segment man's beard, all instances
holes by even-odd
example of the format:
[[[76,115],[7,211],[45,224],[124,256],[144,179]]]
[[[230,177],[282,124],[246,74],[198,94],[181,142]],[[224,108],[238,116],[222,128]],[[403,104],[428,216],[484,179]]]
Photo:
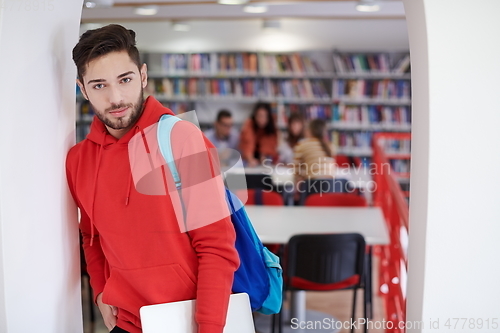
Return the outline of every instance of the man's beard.
[[[108,127],[115,130],[120,130],[124,129],[131,128],[141,116],[144,102],[143,91],[141,87],[141,91],[136,103],[132,103],[126,104],[122,103],[118,105],[114,105],[111,107],[106,109],[105,111],[97,110],[94,106],[89,100],[89,102],[93,110],[98,119],[102,122]],[[111,116],[105,117],[112,111],[121,109],[129,107],[131,111],[129,115],[125,117],[113,118]]]

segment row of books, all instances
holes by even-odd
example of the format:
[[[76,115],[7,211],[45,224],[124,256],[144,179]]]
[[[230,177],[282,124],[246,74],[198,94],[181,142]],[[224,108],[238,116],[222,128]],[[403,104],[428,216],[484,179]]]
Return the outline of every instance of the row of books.
[[[389,162],[393,171],[397,173],[409,173],[410,171],[410,161],[408,160],[394,159],[390,159]]]
[[[348,106],[341,103],[334,105],[331,119],[334,127],[349,128],[357,128],[377,130],[392,129],[409,130],[411,122],[411,112],[409,107],[403,106],[388,106],[374,105]]]
[[[160,94],[166,97],[204,97],[215,96],[240,97],[281,98],[293,100],[296,99],[309,100],[322,99],[326,101],[330,100],[325,84],[321,80],[297,79],[282,79],[278,80],[262,79],[230,79],[167,78],[163,79],[151,79],[148,81],[147,94]]]
[[[295,53],[293,54],[284,54],[280,55],[270,54],[260,54],[259,60],[260,70],[261,73],[266,75],[275,74],[320,74],[324,72],[320,65],[314,60],[308,56]]]
[[[320,99],[329,100],[330,98],[329,94],[323,81],[319,80],[300,79],[284,80],[271,80],[267,79],[263,81],[269,83],[272,87],[272,91],[275,91],[274,95],[276,96],[293,99],[295,98],[302,99]],[[280,93],[276,94],[277,87],[279,92]]]
[[[410,56],[407,54],[400,58],[394,66],[391,66],[389,55],[385,53],[373,54],[339,54],[335,53],[333,56],[334,67],[336,72],[340,74],[353,74],[376,73],[388,73],[403,74],[409,70],[410,62]]]
[[[162,63],[162,70],[166,73],[170,73],[187,74],[189,70],[189,54],[163,54],[161,59]]]
[[[380,80],[360,79],[338,79],[333,81],[332,93],[333,98],[337,100],[347,99],[354,100],[394,100],[409,101],[411,89],[409,80],[398,80],[384,79]]]
[[[372,155],[372,144],[373,132],[344,132],[332,131],[331,134],[331,141],[337,148],[337,154],[342,155]]]
[[[176,74],[194,74],[198,73],[213,74],[223,73],[254,74],[260,73],[265,75],[280,74],[320,74],[324,72],[320,65],[310,57],[296,53],[292,54],[261,54],[246,52],[237,52],[235,53],[204,53],[182,54],[162,54],[161,66],[163,73]]]
[[[258,69],[257,56],[255,53],[232,53],[228,54],[214,54],[215,60],[211,63],[216,64],[216,68],[212,71],[219,72],[229,72],[252,73],[257,73]]]
[[[331,142],[338,147],[337,154],[354,155],[371,155],[372,153],[373,132],[345,132],[331,131]],[[410,153],[410,140],[399,140],[387,139],[384,144],[386,154],[400,155],[404,154],[405,155]],[[391,163],[395,163],[396,167],[395,172],[399,172],[404,173],[409,172],[409,160],[402,160],[407,162],[406,167],[403,167],[403,164],[399,164],[400,162],[389,162]],[[390,159],[390,161],[398,160],[396,159]]]
[[[382,147],[386,154],[391,155],[403,155],[410,154],[410,150],[411,144],[410,140],[388,139],[381,139],[380,143]]]
[[[179,102],[164,102],[163,105],[171,110],[176,114],[181,114],[186,112],[195,110],[193,105],[191,104],[193,103]]]

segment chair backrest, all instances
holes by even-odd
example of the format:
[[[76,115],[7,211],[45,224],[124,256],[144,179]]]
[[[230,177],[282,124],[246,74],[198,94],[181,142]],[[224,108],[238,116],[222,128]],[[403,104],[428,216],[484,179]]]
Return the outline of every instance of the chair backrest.
[[[265,190],[255,189],[248,189],[246,190],[239,190],[235,191],[236,196],[245,204],[250,205],[254,205],[258,204],[259,198],[260,194],[261,204],[265,205],[278,206],[284,206],[284,201],[282,195],[276,192],[269,191]],[[246,203],[245,201],[245,197],[247,197]]]
[[[349,156],[345,155],[335,155],[335,160],[338,166],[342,168],[351,167],[359,167],[362,163],[360,158],[358,157]]]
[[[304,205],[306,198],[310,195],[317,193],[352,193],[353,187],[351,183],[347,179],[341,178],[335,178],[337,179],[328,178],[322,179],[310,178],[299,184],[300,198],[300,205]]]
[[[368,206],[367,200],[363,197],[358,195],[353,194],[341,193],[323,193],[319,194],[312,194],[307,197],[304,204],[306,206],[331,206],[354,207],[363,207]]]
[[[338,155],[336,156],[335,157],[335,161],[339,167],[350,167],[352,163],[349,157],[350,156],[342,155]]]
[[[365,241],[362,235],[355,233],[339,233],[337,234],[308,234],[296,235],[291,238],[288,243],[285,258],[286,283],[287,289],[304,290],[329,290],[342,289],[360,285],[362,280],[365,254]]]

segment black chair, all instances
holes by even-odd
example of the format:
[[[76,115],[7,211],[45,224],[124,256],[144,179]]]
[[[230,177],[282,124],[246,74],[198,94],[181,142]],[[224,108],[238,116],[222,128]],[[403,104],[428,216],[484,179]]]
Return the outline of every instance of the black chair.
[[[293,236],[288,242],[284,255],[285,275],[284,286],[285,290],[298,291],[327,291],[353,289],[352,320],[355,321],[356,297],[358,288],[365,289],[364,277],[365,253],[366,244],[362,235],[355,233],[343,233],[341,234],[306,234]],[[367,319],[367,300],[364,296],[364,318]],[[278,319],[279,332],[281,332],[282,321],[280,312]],[[351,332],[355,331],[353,326]],[[367,328],[365,324],[365,333]]]

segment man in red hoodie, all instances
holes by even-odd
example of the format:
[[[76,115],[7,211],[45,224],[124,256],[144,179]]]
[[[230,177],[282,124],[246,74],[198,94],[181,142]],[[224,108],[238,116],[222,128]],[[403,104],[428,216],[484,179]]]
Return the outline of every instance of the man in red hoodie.
[[[143,91],[147,83],[147,69],[145,63],[141,65],[133,31],[118,25],[109,25],[99,29],[90,30],[83,34],[73,50],[73,57],[78,73],[77,84],[95,112],[89,135],[69,151],[66,163],[67,179],[71,193],[81,212],[80,228],[87,267],[95,299],[107,327],[114,332],[142,333],[139,315],[140,306],[192,299],[197,299],[195,316],[199,333],[222,333],[234,274],[240,262],[234,246],[235,232],[227,211],[222,182],[208,152],[214,148],[197,127],[186,121],[177,122],[172,131],[172,149],[183,186],[182,194],[186,219],[204,218],[208,220],[184,232],[175,214],[176,191],[167,190],[167,185],[172,183],[171,175],[164,165],[148,174],[146,183],[166,185],[163,193],[149,193],[139,190],[138,180],[132,176],[129,144],[132,138],[143,136],[146,130],[157,123],[162,115],[172,113],[151,96],[144,100]],[[185,191],[186,184],[204,184]],[[145,147],[149,154],[158,148]]]

